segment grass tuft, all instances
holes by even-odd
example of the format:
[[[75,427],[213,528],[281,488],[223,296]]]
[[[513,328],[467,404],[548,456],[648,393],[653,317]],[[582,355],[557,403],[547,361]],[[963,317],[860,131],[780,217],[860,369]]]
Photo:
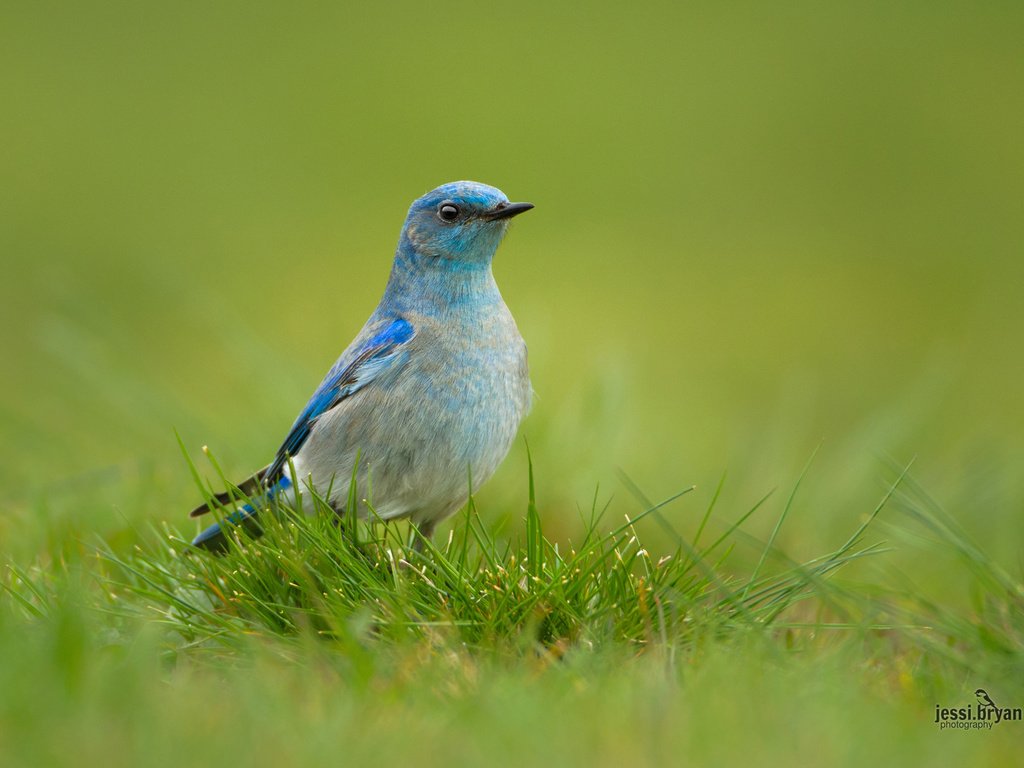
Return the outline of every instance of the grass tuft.
[[[610,528],[603,528],[604,511],[594,502],[578,543],[552,541],[544,533],[531,460],[529,467],[524,541],[497,539],[483,522],[472,499],[448,537],[417,549],[401,524],[355,521],[355,492],[344,515],[339,515],[310,487],[295,508],[278,504],[260,514],[264,535],[256,540],[235,529],[227,553],[217,557],[192,549],[180,532],[168,524],[154,530],[149,544],[124,556],[101,542],[97,546],[104,568],[104,593],[112,597],[108,610],[158,617],[190,646],[216,642],[241,634],[295,635],[306,632],[339,643],[428,641],[484,650],[531,650],[560,653],[572,647],[622,644],[641,650],[656,646],[684,647],[703,637],[724,637],[741,630],[767,630],[796,605],[812,596],[837,603],[826,579],[845,564],[880,551],[879,544],[861,544],[868,522],[836,550],[803,563],[792,560],[775,547],[776,536],[792,503],[792,495],[754,569],[745,576],[728,570],[728,557],[742,526],[766,500],[762,498],[706,546],[699,543],[719,494],[714,497],[690,542],[680,535],[662,512],[692,490],[692,486],[653,504],[631,483],[630,488],[645,502],[641,512]],[[657,554],[641,541],[641,522],[654,517],[676,548]],[[210,491],[192,468],[204,494]],[[216,510],[221,520],[230,509]]]

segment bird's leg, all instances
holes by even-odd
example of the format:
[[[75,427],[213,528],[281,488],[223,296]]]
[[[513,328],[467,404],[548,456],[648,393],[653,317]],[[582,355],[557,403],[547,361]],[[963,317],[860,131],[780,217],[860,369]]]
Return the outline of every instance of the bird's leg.
[[[412,527],[415,535],[412,546],[413,550],[418,554],[422,554],[425,545],[432,536],[436,525],[436,521],[425,521],[420,524],[413,524]]]
[[[347,527],[346,523],[347,515],[347,509],[343,507],[339,509],[337,505],[331,504],[331,508],[334,512],[334,516],[331,520],[333,525],[344,535]]]

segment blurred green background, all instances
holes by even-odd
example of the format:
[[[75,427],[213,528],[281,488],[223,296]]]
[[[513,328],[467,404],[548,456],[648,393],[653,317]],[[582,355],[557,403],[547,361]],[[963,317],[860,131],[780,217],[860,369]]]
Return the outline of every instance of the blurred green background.
[[[374,308],[409,201],[439,183],[462,178],[482,180],[538,207],[516,223],[496,262],[496,275],[529,345],[537,404],[526,425],[548,526],[571,534],[576,504],[623,493],[614,472],[620,466],[655,498],[697,483],[683,519],[695,517],[727,471],[722,509],[733,515],[774,487],[789,488],[818,444],[824,444],[804,491],[802,521],[783,533],[791,547],[835,541],[878,498],[884,457],[916,462],[919,479],[986,544],[1014,559],[1024,497],[1024,302],[1024,100],[1023,11],[1014,3],[553,4],[549,3],[98,3],[37,3],[0,9],[0,230],[3,375],[0,386],[5,549],[32,552],[45,542],[40,516],[73,530],[116,536],[130,521],[182,519],[197,497],[173,437],[176,428],[192,451],[209,443],[231,474],[241,475],[267,461],[316,382]],[[480,499],[483,510],[517,524],[525,500],[525,449],[520,445]]]

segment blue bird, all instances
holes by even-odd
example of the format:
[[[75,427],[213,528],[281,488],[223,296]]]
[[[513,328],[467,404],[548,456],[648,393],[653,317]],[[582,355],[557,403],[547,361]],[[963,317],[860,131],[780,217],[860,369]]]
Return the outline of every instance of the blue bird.
[[[293,504],[296,488],[314,487],[339,514],[346,509],[351,481],[355,475],[360,517],[371,511],[382,519],[410,518],[422,537],[430,537],[436,525],[459,509],[476,489],[493,475],[508,451],[532,401],[525,344],[491,274],[492,259],[513,217],[534,207],[529,203],[511,203],[499,189],[475,182],[461,181],[442,185],[412,203],[401,232],[388,282],[377,308],[316,389],[268,466],[236,486],[253,501],[201,532],[192,545],[212,550],[227,548],[226,530],[241,525],[258,536],[257,514],[271,499]],[[198,506],[191,514],[195,518],[232,499],[227,491]]]

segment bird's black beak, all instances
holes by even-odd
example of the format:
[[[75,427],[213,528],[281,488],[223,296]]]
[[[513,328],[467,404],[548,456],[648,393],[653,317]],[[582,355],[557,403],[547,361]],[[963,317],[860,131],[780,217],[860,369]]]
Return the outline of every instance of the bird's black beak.
[[[523,202],[517,203],[500,203],[483,217],[490,221],[510,218],[534,208],[533,203]]]

